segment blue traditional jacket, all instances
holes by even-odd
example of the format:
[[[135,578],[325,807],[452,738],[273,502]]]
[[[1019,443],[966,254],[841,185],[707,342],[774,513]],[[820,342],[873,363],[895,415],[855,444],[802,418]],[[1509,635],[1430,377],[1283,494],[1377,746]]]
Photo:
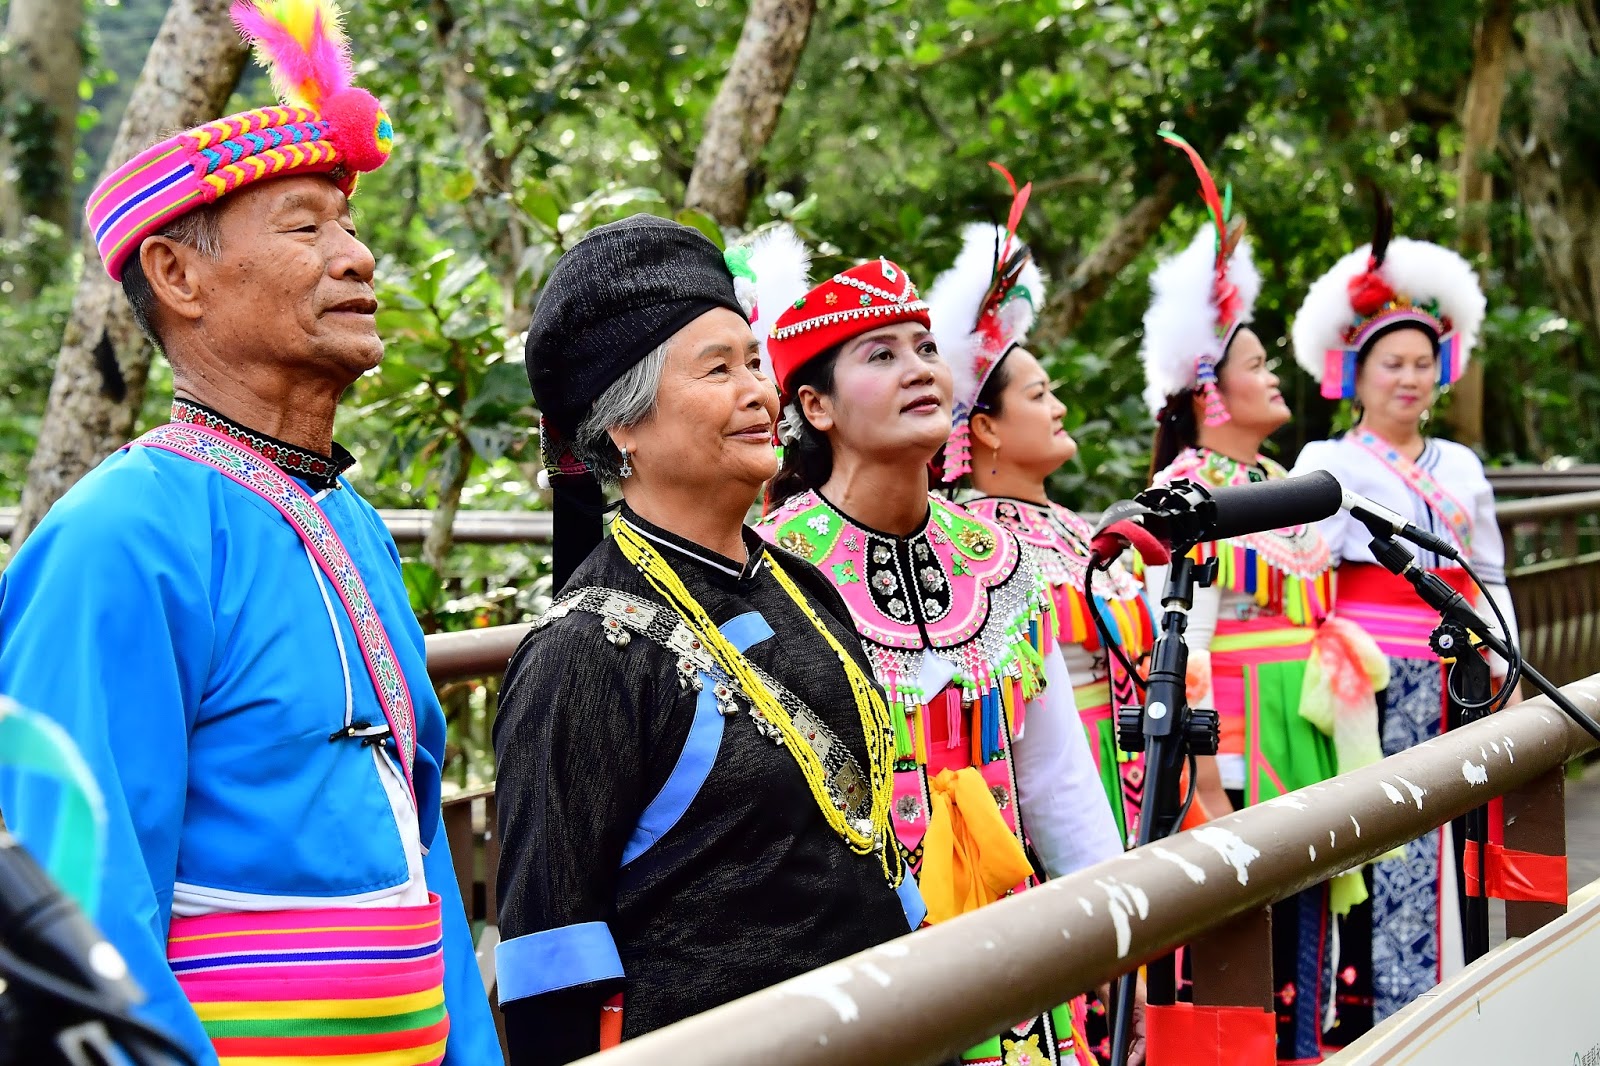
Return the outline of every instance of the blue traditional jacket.
[[[376,511],[343,481],[320,496],[319,505],[363,577],[406,678],[416,713],[415,809],[406,797],[392,738],[382,742],[380,757],[361,738],[331,737],[352,722],[385,722],[350,619],[289,524],[268,502],[204,464],[170,452],[136,445],[110,456],[57,503],[0,576],[0,692],[58,722],[76,741],[105,794],[109,824],[97,921],[148,996],[143,1016],[177,1036],[202,1064],[218,1060],[167,963],[166,938],[173,915],[381,904],[390,897],[432,891],[442,899],[450,1065],[502,1062],[440,818],[440,771],[446,740],[446,721],[426,673],[423,636],[410,609],[396,550]],[[0,811],[21,840],[49,831],[58,796],[44,780],[0,772]]]

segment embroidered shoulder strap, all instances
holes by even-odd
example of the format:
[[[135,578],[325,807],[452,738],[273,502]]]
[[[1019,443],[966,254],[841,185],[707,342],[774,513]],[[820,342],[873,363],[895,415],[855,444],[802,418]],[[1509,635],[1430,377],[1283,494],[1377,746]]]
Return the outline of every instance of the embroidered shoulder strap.
[[[130,444],[163,449],[203,463],[255,493],[272,505],[294,528],[338,594],[348,614],[383,712],[400,751],[402,768],[415,804],[413,772],[417,739],[414,708],[406,682],[379,615],[355,565],[328,520],[309,494],[266,458],[247,446],[198,425],[170,423],[153,429]]]
[[[737,714],[742,696],[759,733],[778,744],[784,743],[778,728],[759,715],[747,698],[670,608],[618,590],[591,585],[562,594],[533,625],[536,630],[575,611],[597,615],[607,640],[621,648],[637,636],[643,637],[675,657],[680,690],[701,691],[708,678],[718,710],[725,716]],[[817,755],[823,767],[825,786],[830,798],[852,821],[870,816],[869,780],[848,748],[826,723],[813,714],[800,698],[752,663],[752,670],[788,712],[796,730]]]
[[[1395,474],[1440,518],[1462,551],[1470,550],[1474,522],[1469,512],[1422,467],[1402,454],[1390,444],[1369,430],[1359,428],[1351,432],[1351,440],[1370,453]]]

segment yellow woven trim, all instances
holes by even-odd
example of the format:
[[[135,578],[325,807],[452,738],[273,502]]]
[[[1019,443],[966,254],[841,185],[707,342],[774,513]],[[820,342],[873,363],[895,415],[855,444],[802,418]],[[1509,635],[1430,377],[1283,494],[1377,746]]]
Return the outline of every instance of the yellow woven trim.
[[[775,727],[800,769],[827,824],[859,855],[877,852],[887,880],[897,887],[905,875],[891,826],[895,732],[885,703],[871,680],[814,613],[795,584],[768,555],[764,561],[775,580],[827,642],[844,668],[860,718],[869,759],[870,825],[866,832],[854,825],[828,794],[823,763],[811,745],[799,732],[785,707],[758,677],[748,659],[733,646],[660,555],[619,515],[612,523],[613,540],[626,559],[666,601],[734,685],[750,700],[753,712]]]
[[[297,1056],[293,1061],[301,1066],[418,1066],[439,1060],[443,1056],[447,1041],[443,1040],[425,1047],[387,1052],[323,1056]],[[224,1056],[219,1059],[220,1066],[283,1066],[288,1060],[280,1056],[246,1056],[234,1057]]]
[[[1242,651],[1273,647],[1286,647],[1312,644],[1316,632],[1307,628],[1286,627],[1282,629],[1214,636],[1211,645],[1211,653]]]
[[[303,1018],[367,1018],[409,1013],[437,1006],[445,1001],[442,986],[404,995],[358,999],[227,1002],[191,1002],[195,1012],[202,1021],[268,1021]]]

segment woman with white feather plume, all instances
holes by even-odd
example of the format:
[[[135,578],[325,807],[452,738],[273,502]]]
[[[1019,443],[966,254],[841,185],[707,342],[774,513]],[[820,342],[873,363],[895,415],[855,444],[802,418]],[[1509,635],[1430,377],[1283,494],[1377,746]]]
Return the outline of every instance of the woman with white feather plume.
[[[935,339],[954,379],[953,429],[943,457],[942,480],[948,484],[967,476],[977,496],[965,502],[969,510],[1009,529],[1034,549],[1050,586],[1054,637],[1074,682],[1074,700],[1122,839],[1131,845],[1136,834],[1143,776],[1142,758],[1118,749],[1113,707],[1138,702],[1132,679],[1103,645],[1093,617],[1097,611],[1130,662],[1141,657],[1153,641],[1151,613],[1139,581],[1119,563],[1096,575],[1092,605],[1083,594],[1092,528],[1073,511],[1049,499],[1045,481],[1075,454],[1078,446],[1062,424],[1066,408],[1053,393],[1048,375],[1024,344],[1045,297],[1044,277],[1016,231],[1026,199],[1004,168],[990,163],[1012,186],[1016,205],[1006,227],[975,222],[962,228],[963,245],[953,266],[937,277],[927,296]]]
[[[1219,563],[1214,585],[1196,590],[1188,625],[1188,700],[1192,706],[1216,709],[1222,726],[1218,755],[1197,760],[1199,797],[1210,817],[1277,797],[1377,759],[1373,691],[1384,683],[1381,654],[1357,626],[1329,619],[1331,555],[1316,526],[1296,526],[1197,545],[1191,556]],[[1283,468],[1259,452],[1269,436],[1291,418],[1266,348],[1249,326],[1261,283],[1242,230],[1195,150],[1173,134],[1161,136],[1191,156],[1212,218],[1186,250],[1162,262],[1151,277],[1152,300],[1144,319],[1143,357],[1149,407],[1158,420],[1151,482],[1158,485],[1185,479],[1212,489],[1287,477]],[[1320,1061],[1321,1035],[1328,999],[1330,893],[1320,885],[1273,906],[1274,979],[1279,1062]],[[1332,906],[1342,912],[1361,897],[1358,875],[1333,881]],[[1150,568],[1146,585],[1154,602],[1163,594],[1168,567]]]
[[[1515,618],[1504,574],[1504,546],[1494,514],[1494,496],[1478,457],[1466,446],[1424,435],[1437,391],[1460,378],[1485,315],[1486,301],[1472,267],[1455,252],[1431,243],[1392,236],[1392,213],[1380,194],[1374,241],[1346,255],[1312,285],[1291,329],[1296,358],[1328,399],[1352,401],[1358,422],[1340,438],[1306,444],[1295,469],[1332,471],[1345,486],[1454,544],[1467,557],[1514,630]],[[1339,974],[1341,1013],[1335,1036],[1344,1044],[1405,1006],[1463,964],[1458,861],[1448,825],[1406,846],[1405,856],[1373,864],[1371,876],[1371,937],[1366,936],[1366,912],[1344,928],[1347,959]],[[1390,680],[1380,703],[1382,753],[1389,756],[1440,734],[1449,716],[1445,670],[1428,642],[1438,617],[1404,581],[1375,563],[1367,530],[1343,511],[1319,524],[1338,565],[1336,614],[1365,626],[1388,657]],[[1421,563],[1471,599],[1478,593],[1461,566],[1414,548]],[[1497,688],[1507,667],[1496,658],[1491,664]]]

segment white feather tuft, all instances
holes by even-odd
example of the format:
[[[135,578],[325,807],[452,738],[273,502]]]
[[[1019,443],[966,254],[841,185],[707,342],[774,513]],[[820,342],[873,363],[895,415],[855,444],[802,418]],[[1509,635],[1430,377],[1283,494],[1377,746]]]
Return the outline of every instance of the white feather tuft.
[[[1486,300],[1475,271],[1465,259],[1451,249],[1429,242],[1399,237],[1392,239],[1379,273],[1395,292],[1418,304],[1437,300],[1441,314],[1449,319],[1460,340],[1459,352],[1460,368],[1464,369],[1476,342],[1486,311]],[[1296,360],[1315,380],[1322,380],[1326,350],[1344,346],[1344,334],[1357,319],[1347,294],[1350,280],[1366,271],[1371,245],[1365,245],[1346,255],[1312,285],[1295,317],[1291,333]]]
[[[771,376],[771,364],[767,349],[767,341],[779,317],[810,290],[810,252],[792,228],[787,225],[778,225],[760,232],[749,243],[748,265],[756,280],[753,287],[754,303],[751,327],[760,345],[764,370]],[[741,303],[745,295],[740,292]]]
[[[976,367],[983,337],[975,331],[982,301],[993,280],[997,255],[1004,246],[1007,233],[1003,227],[985,223],[970,223],[962,228],[963,245],[953,265],[937,277],[926,296],[936,344],[952,371],[957,410],[971,408],[983,383],[977,379]],[[1000,320],[1009,344],[1024,341],[1046,296],[1043,274],[1031,260],[1021,271],[1011,297],[1001,308]]]
[[[1222,339],[1216,333],[1217,310],[1213,298],[1216,228],[1207,224],[1183,251],[1160,262],[1149,278],[1152,296],[1143,320],[1143,339],[1140,351],[1146,378],[1145,400],[1153,416],[1159,413],[1171,396],[1196,384],[1196,360],[1204,354],[1220,360]],[[1241,238],[1228,263],[1228,277],[1237,288],[1241,299],[1240,323],[1250,323],[1262,283],[1246,238]]]
[[[1291,340],[1297,364],[1318,383],[1324,375],[1324,357],[1328,349],[1342,346],[1345,331],[1352,325],[1355,317],[1348,294],[1348,285],[1353,278],[1365,272],[1370,254],[1370,243],[1342,257],[1311,285],[1292,323]]]

